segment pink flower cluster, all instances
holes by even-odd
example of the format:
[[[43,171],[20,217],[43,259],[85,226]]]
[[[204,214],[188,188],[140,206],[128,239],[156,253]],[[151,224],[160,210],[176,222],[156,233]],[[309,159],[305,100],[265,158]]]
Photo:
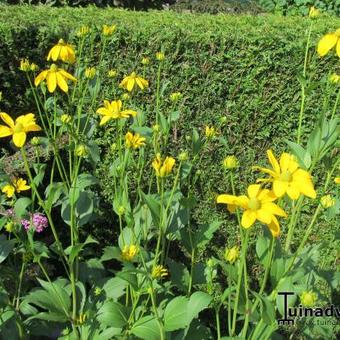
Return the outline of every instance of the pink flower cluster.
[[[48,225],[48,220],[46,216],[40,213],[35,213],[31,216],[30,220],[25,219],[21,220],[21,224],[22,224],[25,230],[27,230],[32,227],[34,228],[37,233],[39,233],[43,231]]]

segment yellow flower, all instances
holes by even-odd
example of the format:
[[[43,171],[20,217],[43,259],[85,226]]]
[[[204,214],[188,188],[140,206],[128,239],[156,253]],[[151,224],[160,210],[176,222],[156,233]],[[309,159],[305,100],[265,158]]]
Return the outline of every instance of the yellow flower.
[[[64,62],[70,63],[74,63],[76,60],[75,52],[73,48],[70,44],[66,43],[65,43],[63,39],[60,39],[56,45],[52,47],[48,54],[47,59],[48,61],[52,59],[54,62],[58,60],[62,60]]]
[[[241,221],[242,226],[247,229],[251,227],[255,222],[257,220],[267,225],[274,237],[278,237],[280,233],[280,227],[276,215],[278,216],[287,217],[286,213],[278,206],[274,202],[277,198],[272,191],[265,189],[261,189],[261,186],[257,184],[253,184],[248,187],[248,196],[244,195],[240,196],[226,195],[219,195],[217,198],[217,203],[223,203],[233,207],[234,210],[237,205],[244,210]]]
[[[71,80],[75,82],[77,81],[75,77],[74,77],[63,69],[57,67],[57,65],[53,64],[50,67],[50,69],[42,71],[35,79],[35,86],[38,86],[42,81],[46,80],[47,84],[48,92],[52,93],[56,90],[57,86],[64,92],[68,92],[68,87],[67,80]]]
[[[254,168],[270,175],[270,179],[259,179],[258,182],[273,182],[273,192],[278,198],[283,196],[286,192],[292,200],[296,200],[302,194],[311,198],[316,198],[316,192],[315,192],[311,176],[307,171],[300,169],[298,164],[295,159],[295,157],[287,153],[282,153],[279,163],[276,159],[271,150],[267,150],[267,154],[269,161],[272,165],[272,169],[270,169],[259,167],[254,167]]]
[[[133,260],[133,259],[137,254],[139,249],[138,248],[136,245],[125,245],[122,251],[122,255],[121,255],[123,260],[125,261],[129,261],[129,262]]]
[[[300,299],[302,305],[306,307],[311,307],[315,306],[316,303],[318,298],[317,294],[311,290],[309,291],[305,291],[301,294]]]
[[[9,126],[0,125],[0,138],[12,136],[13,142],[17,147],[21,148],[25,144],[27,132],[32,132],[39,131],[42,129],[36,123],[34,114],[30,113],[23,115],[19,116],[14,122],[12,118],[5,112],[0,112],[0,118]]]
[[[335,84],[340,83],[340,75],[335,74],[337,73],[332,73],[334,74],[330,75],[329,80],[330,82]]]
[[[135,86],[137,86],[142,90],[143,90],[148,87],[148,81],[143,78],[139,76],[134,72],[133,71],[130,75],[125,77],[120,84],[120,86],[124,88],[128,91],[131,92]]]
[[[224,168],[229,170],[232,169],[236,168],[238,165],[238,161],[236,157],[234,156],[227,156],[223,161],[223,166]]]
[[[30,71],[30,67],[31,67],[30,63],[28,59],[21,59],[20,61],[20,65],[19,69],[24,72],[26,72]]]
[[[175,102],[181,99],[182,97],[182,96],[181,92],[173,92],[175,93],[171,93],[170,96],[170,100],[174,102]]]
[[[329,33],[323,36],[319,42],[317,47],[317,51],[320,57],[327,55],[330,50],[331,50],[334,46],[336,50],[336,54],[340,57],[340,29],[337,29],[335,32]]]
[[[209,127],[210,126],[206,126],[205,129],[205,135],[207,138],[211,138],[215,137],[217,133],[214,127],[213,126]]]
[[[78,37],[82,37],[87,35],[90,31],[90,28],[87,26],[82,26],[82,28],[81,26],[76,34]]]
[[[101,118],[100,125],[106,124],[105,123],[112,119],[128,118],[129,116],[133,116],[133,117],[137,115],[137,112],[129,109],[127,110],[121,110],[122,108],[122,102],[121,100],[111,101],[111,104],[108,100],[104,100],[104,107],[100,107],[96,112],[104,117]]]
[[[86,322],[87,316],[85,313],[81,313],[77,319],[76,317],[75,324],[79,326],[80,325],[84,324]]]
[[[132,148],[136,149],[140,147],[145,145],[145,140],[147,140],[143,137],[141,137],[137,132],[134,136],[131,132],[127,132],[125,139],[127,148]]]
[[[162,178],[168,176],[172,171],[173,167],[175,164],[175,159],[171,157],[166,157],[164,161],[163,162],[159,153],[156,156],[156,157],[152,163],[153,168],[155,169],[156,175],[157,176]]]
[[[14,197],[13,196],[15,192],[20,193],[21,191],[25,191],[30,189],[30,187],[31,186],[27,185],[27,181],[21,178],[17,178],[19,179],[14,179],[12,183],[10,184],[5,185],[2,189],[2,192],[5,193],[8,198]]]
[[[163,61],[165,58],[165,54],[162,52],[157,52],[156,55],[156,59],[159,61]]]
[[[10,233],[14,230],[14,226],[13,222],[8,222],[5,226],[5,230],[9,233]]]
[[[225,251],[225,260],[230,263],[233,264],[239,257],[239,248],[236,246],[235,246],[231,248],[227,248]]]
[[[336,184],[340,184],[340,177],[335,177],[334,180],[335,185]]]
[[[312,6],[309,11],[309,17],[313,19],[319,16],[320,14],[320,10],[313,6]]]
[[[168,276],[168,271],[165,267],[161,265],[157,265],[152,269],[152,273],[151,274],[152,278],[159,279]]]
[[[150,59],[147,57],[143,57],[141,61],[142,64],[144,65],[148,65],[150,63]]]
[[[96,70],[95,67],[88,67],[90,68],[86,68],[85,73],[85,77],[89,79],[93,79],[94,78],[96,74]]]
[[[332,195],[324,195],[326,196],[322,196],[320,200],[321,205],[325,208],[326,208],[326,209],[331,207],[335,205],[335,199],[330,196]]]
[[[85,157],[87,154],[87,149],[85,145],[82,144],[78,146],[77,147],[75,151],[76,155],[79,157]]]
[[[116,77],[117,73],[117,71],[113,69],[112,69],[108,71],[108,76],[109,78],[113,78]]]
[[[111,36],[116,30],[116,25],[110,25],[112,26],[104,25],[103,24],[102,30],[102,34],[105,36]]]
[[[70,123],[71,119],[71,116],[67,114],[62,114],[64,115],[61,115],[60,119],[62,123],[66,124]]]

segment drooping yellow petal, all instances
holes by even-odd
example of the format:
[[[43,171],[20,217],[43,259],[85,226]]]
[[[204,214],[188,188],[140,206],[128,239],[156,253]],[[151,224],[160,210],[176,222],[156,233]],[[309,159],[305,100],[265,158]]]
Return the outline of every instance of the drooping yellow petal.
[[[269,211],[266,209],[262,208],[256,211],[256,218],[261,222],[265,224],[269,224],[270,223],[272,219],[272,215],[270,211]]]
[[[217,203],[228,204],[234,204],[237,198],[236,196],[232,195],[224,194],[220,194],[222,195],[218,195],[217,200],[216,198]]]
[[[284,210],[280,208],[277,204],[273,203],[264,203],[266,204],[262,204],[262,208],[268,211],[269,212],[273,215],[277,215],[283,217],[287,217],[287,215]]]
[[[271,232],[273,236],[273,237],[277,238],[280,234],[280,226],[278,221],[276,217],[274,215],[273,218],[271,222],[268,226],[268,227]]]
[[[25,143],[26,139],[26,133],[24,132],[17,132],[13,134],[13,143],[19,148],[23,147]]]
[[[336,52],[338,57],[340,58],[340,38],[338,38],[338,41],[336,47]]]
[[[297,200],[299,198],[300,194],[300,192],[298,188],[294,185],[291,185],[295,183],[293,183],[291,184],[289,184],[287,189],[287,193],[289,197],[293,200]]]
[[[252,169],[256,170],[260,170],[261,172],[269,174],[270,176],[274,178],[278,176],[276,172],[270,169],[265,168],[257,166],[253,166]]]
[[[13,119],[6,113],[4,112],[0,112],[0,117],[2,120],[4,122],[11,128],[13,129],[15,124],[14,123]]]
[[[108,115],[107,115],[103,117],[100,122],[100,126],[103,125],[109,121],[112,117]]]
[[[273,186],[273,191],[276,197],[280,198],[281,197],[286,193],[288,187],[288,183],[287,181],[275,180],[274,179]]]
[[[48,70],[45,70],[41,72],[35,79],[34,83],[36,87],[40,84],[41,81],[45,80],[48,73]]]
[[[56,72],[49,72],[47,75],[46,79],[48,91],[51,93],[53,93],[55,91],[57,84]]]
[[[68,85],[65,79],[60,72],[57,72],[56,75],[57,79],[57,83],[59,87],[63,92],[67,93],[68,91]]]
[[[74,76],[62,69],[58,69],[60,70],[58,72],[64,77],[72,81],[76,82],[77,80]]]
[[[280,173],[280,168],[279,164],[274,155],[272,151],[272,150],[268,149],[270,150],[267,150],[267,154],[269,161],[273,168],[276,173]]]
[[[59,45],[57,45],[53,47],[50,52],[51,52],[51,56],[53,61],[57,61],[59,57],[60,53],[62,49],[63,48]]]
[[[135,80],[130,78],[129,80],[128,78],[126,89],[130,92],[131,92],[134,86]]]
[[[246,229],[251,227],[254,223],[257,215],[255,211],[250,210],[246,210],[246,212],[245,210],[242,216],[241,223],[241,225]]]
[[[318,54],[322,57],[326,55],[336,44],[338,40],[338,39],[337,35],[333,33],[329,33],[322,37],[318,44],[317,49]]]

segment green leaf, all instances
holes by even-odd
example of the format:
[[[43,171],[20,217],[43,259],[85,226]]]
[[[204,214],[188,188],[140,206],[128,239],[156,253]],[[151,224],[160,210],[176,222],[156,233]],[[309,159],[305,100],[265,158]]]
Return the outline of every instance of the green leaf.
[[[153,222],[156,226],[158,226],[160,221],[160,209],[161,207],[159,202],[156,198],[155,195],[143,194],[145,193],[141,192],[142,201],[147,205],[150,210],[152,216]]]
[[[8,256],[13,249],[15,244],[15,240],[7,240],[5,236],[4,235],[0,235],[0,263],[2,263]]]
[[[308,169],[311,165],[311,157],[310,153],[301,146],[300,145],[293,142],[287,141],[286,141],[292,152],[296,157],[300,166],[305,169]]]
[[[98,321],[103,325],[101,326],[120,328],[124,327],[127,323],[128,319],[128,315],[127,308],[120,304],[121,303],[110,301],[106,301],[103,306],[99,309],[97,316]]]
[[[188,269],[182,263],[178,263],[174,261],[169,258],[167,261],[167,264],[169,268],[170,272],[170,277],[172,282],[177,288],[186,293],[188,290],[190,275]]]
[[[142,339],[149,340],[159,340],[161,337],[160,330],[158,322],[154,316],[151,315],[140,318],[131,328],[131,333],[138,337]]]
[[[197,291],[190,296],[188,306],[188,311],[187,316],[188,320],[188,324],[190,324],[193,319],[198,316],[199,313],[204,309],[208,307],[212,300],[212,297],[208,294],[204,292]]]
[[[259,236],[256,243],[256,252],[261,264],[266,265],[268,260],[269,250],[270,244],[270,240],[267,238],[263,236]]]
[[[117,247],[112,246],[108,246],[104,248],[104,251],[102,256],[100,260],[101,261],[108,261],[113,259],[120,260],[121,258],[121,250]]]
[[[167,304],[164,314],[164,327],[165,331],[171,331],[179,329],[184,328],[188,325],[188,315],[187,313],[188,309],[188,305],[189,299],[183,296],[176,297]]]
[[[118,277],[115,277],[110,279],[104,284],[103,288],[106,294],[107,299],[108,298],[117,299],[123,295],[125,291],[125,289],[128,285],[128,282]]]
[[[98,245],[98,241],[94,239],[90,234],[85,241],[86,242],[80,243],[79,243],[73,246],[69,246],[65,251],[66,254],[69,255],[69,259],[70,263],[74,263],[73,262],[86,245],[93,243],[97,243]]]
[[[214,221],[212,222],[213,223],[200,225],[198,230],[197,231],[194,235],[194,241],[193,239],[194,246],[195,248],[205,246],[212,238],[214,233],[215,233],[222,223],[223,222],[218,221]]]
[[[27,208],[32,202],[33,201],[29,198],[27,197],[21,197],[23,198],[19,198],[15,203],[14,208],[15,215],[19,218],[26,214],[27,214]]]

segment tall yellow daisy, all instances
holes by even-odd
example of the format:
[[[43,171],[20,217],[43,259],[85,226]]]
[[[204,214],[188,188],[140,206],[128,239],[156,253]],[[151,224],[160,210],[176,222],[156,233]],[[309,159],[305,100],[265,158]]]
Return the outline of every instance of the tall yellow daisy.
[[[103,116],[100,122],[100,125],[102,125],[109,121],[109,120],[114,119],[128,118],[129,116],[133,116],[133,117],[137,115],[137,112],[130,109],[124,110],[122,110],[122,101],[120,100],[112,101],[110,102],[106,100],[104,100],[104,106],[99,108],[97,111],[97,113]]]
[[[126,132],[128,133],[125,136],[125,141],[127,148],[132,148],[136,149],[140,147],[145,145],[145,138],[140,136],[138,133],[134,134],[130,132]]]
[[[66,43],[65,43],[63,39],[60,39],[56,45],[52,47],[48,54],[47,58],[48,62],[49,60],[53,60],[54,62],[58,60],[62,60],[64,62],[70,63],[74,63],[76,60],[75,52],[73,48],[70,44]]]
[[[267,150],[267,155],[272,168],[270,169],[259,167],[253,167],[265,173],[270,175],[270,178],[264,179],[259,179],[258,182],[273,182],[273,192],[278,198],[284,196],[286,193],[291,199],[296,200],[302,194],[311,198],[316,198],[316,194],[311,175],[306,171],[300,168],[294,156],[287,153],[283,153],[278,161],[271,150]]]
[[[134,87],[138,87],[142,90],[143,90],[148,87],[148,81],[143,78],[139,76],[134,72],[133,71],[130,75],[125,77],[120,84],[120,86],[124,88],[128,91],[130,92],[132,91]]]
[[[176,161],[175,160],[173,157],[166,157],[163,162],[159,153],[158,153],[156,156],[156,157],[152,163],[152,165],[156,173],[156,176],[159,177],[165,177],[169,175],[171,173]]]
[[[340,29],[337,29],[335,32],[329,33],[323,36],[320,40],[318,44],[317,49],[318,54],[322,57],[328,54],[328,53],[331,49],[335,47],[336,53],[339,58],[340,58]]]
[[[31,186],[27,185],[27,181],[21,178],[16,178],[18,179],[14,179],[11,184],[7,184],[2,188],[2,192],[5,193],[8,198],[14,197],[13,196],[15,192],[20,193],[21,191],[25,191],[30,189],[30,187]]]

